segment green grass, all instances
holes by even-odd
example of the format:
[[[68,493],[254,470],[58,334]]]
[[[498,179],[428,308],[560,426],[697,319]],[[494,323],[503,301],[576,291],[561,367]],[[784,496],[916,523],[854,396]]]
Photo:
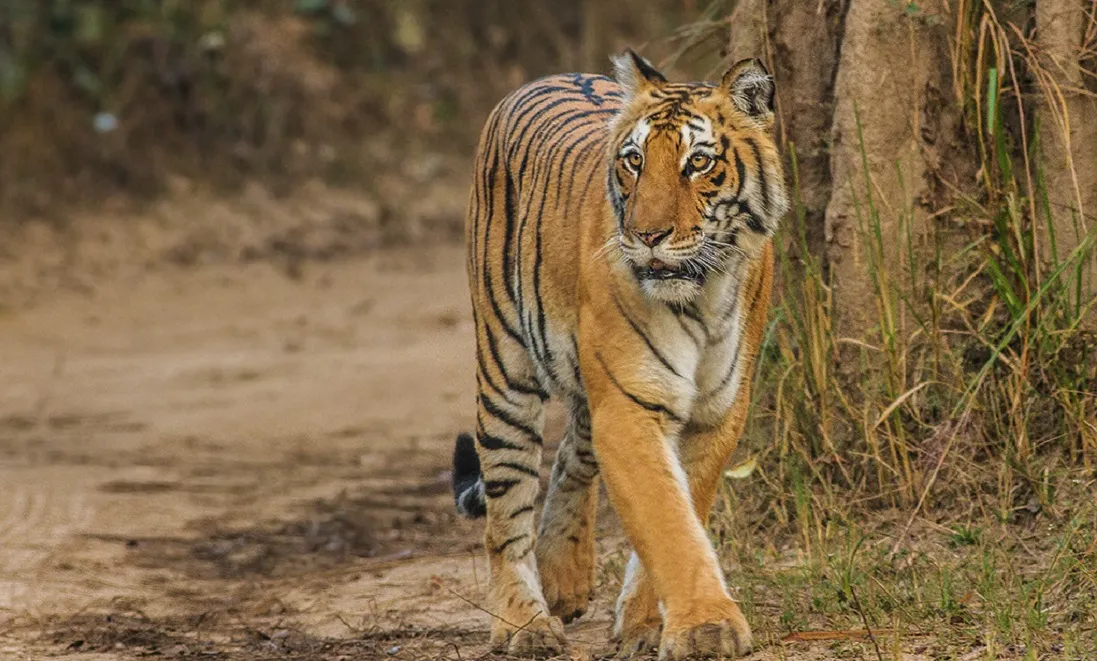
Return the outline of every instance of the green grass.
[[[818,520],[809,546],[775,535],[752,521],[752,503],[740,501],[730,488],[714,534],[732,584],[737,587],[749,620],[755,625],[760,639],[774,644],[792,632],[873,630],[884,658],[900,658],[897,654],[922,649],[933,658],[957,658],[980,647],[986,647],[984,658],[1043,658],[1049,654],[1067,658],[1092,658],[1097,652],[1097,509],[1092,500],[1064,517],[1054,517],[1035,510],[1006,522],[982,515],[941,517],[939,522],[920,520],[905,534],[905,542],[897,553],[893,545],[906,526],[900,517],[851,511],[837,512]],[[857,650],[871,658],[875,652],[869,640],[848,639],[824,644]],[[1073,489],[1082,503],[1093,482]]]

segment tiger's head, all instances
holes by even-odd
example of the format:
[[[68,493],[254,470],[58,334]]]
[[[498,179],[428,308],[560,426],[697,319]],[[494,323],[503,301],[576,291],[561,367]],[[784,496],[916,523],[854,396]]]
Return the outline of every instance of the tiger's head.
[[[733,254],[754,256],[774,232],[788,204],[780,158],[774,141],[773,80],[759,60],[744,60],[734,64],[717,85],[706,83],[672,84],[645,59],[629,50],[614,59],[616,78],[623,90],[623,106],[611,125],[607,193],[617,221],[617,243],[626,262],[648,296],[660,301],[685,303],[697,296],[710,274],[724,270]]]

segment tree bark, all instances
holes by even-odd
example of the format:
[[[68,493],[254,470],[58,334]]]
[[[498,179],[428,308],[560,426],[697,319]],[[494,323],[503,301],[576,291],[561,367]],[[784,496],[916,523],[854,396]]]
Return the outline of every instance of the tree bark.
[[[835,106],[831,134],[830,168],[834,186],[825,217],[825,252],[835,290],[834,299],[837,335],[858,337],[878,320],[878,311],[868,303],[877,298],[872,269],[883,270],[888,278],[907,284],[911,266],[906,258],[907,237],[916,241],[927,236],[931,226],[918,202],[927,190],[927,175],[930,170],[923,144],[923,130],[927,125],[926,99],[932,90],[948,89],[947,27],[905,13],[902,6],[876,0],[850,0],[834,87]],[[879,224],[879,247],[870,238],[874,222]]]
[[[1036,224],[1041,231],[1042,262],[1063,261],[1089,233],[1097,229],[1097,95],[1086,86],[1097,81],[1097,71],[1086,71],[1083,61],[1089,55],[1089,68],[1093,68],[1092,53],[1084,53],[1086,36],[1097,39],[1097,0],[1039,0],[1036,5],[1036,23],[1038,43],[1042,54],[1038,79],[1042,102],[1039,110],[1041,143],[1051,222],[1039,218]],[[1083,295],[1097,294],[1097,258],[1092,257],[1082,265]],[[1092,314],[1088,320],[1092,325],[1097,319],[1097,314]]]
[[[813,2],[798,0],[740,0],[730,16],[729,58],[733,61],[749,57],[761,57],[777,81],[776,108],[778,138],[786,145],[785,160],[790,186],[795,175],[800,185],[800,202],[804,213],[804,231],[807,253],[822,262],[824,254],[824,215],[831,192],[829,136],[833,112],[833,88],[847,0],[820,0]],[[780,249],[794,266],[802,265],[804,257],[797,227],[791,229]],[[786,274],[779,270],[776,276],[774,291],[782,291]],[[792,278],[808,276],[804,270],[797,269]],[[792,171],[792,150],[796,153],[796,173]]]
[[[770,4],[770,22],[773,27],[772,49],[774,74],[779,82],[777,108],[779,132],[796,154],[801,203],[803,207],[807,249],[813,256],[824,255],[824,217],[831,192],[830,131],[834,110],[834,88],[848,0],[824,0],[813,2],[798,0],[783,0]],[[794,258],[800,253],[799,242],[794,240],[788,248]]]

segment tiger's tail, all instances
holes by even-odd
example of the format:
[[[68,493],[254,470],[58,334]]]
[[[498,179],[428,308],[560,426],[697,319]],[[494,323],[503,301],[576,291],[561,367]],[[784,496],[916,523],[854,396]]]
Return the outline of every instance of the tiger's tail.
[[[476,451],[474,438],[469,433],[460,433],[457,438],[453,458],[452,484],[457,512],[469,518],[478,518],[486,515],[486,501],[484,483],[479,458]]]

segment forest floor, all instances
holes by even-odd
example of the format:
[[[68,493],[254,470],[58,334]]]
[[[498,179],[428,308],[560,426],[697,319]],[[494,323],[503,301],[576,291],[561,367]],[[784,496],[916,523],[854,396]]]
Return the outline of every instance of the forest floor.
[[[0,659],[64,658],[105,661],[151,657],[241,660],[475,659],[487,657],[488,617],[481,609],[488,575],[480,544],[481,522],[459,520],[454,513],[447,474],[454,435],[473,424],[473,342],[462,249],[448,242],[428,248],[399,248],[285,268],[269,262],[163,265],[91,275],[0,307],[0,632]],[[597,594],[589,614],[568,628],[570,660],[610,655],[610,617],[624,551],[621,532],[603,497]],[[752,612],[759,659],[878,658],[868,640],[809,640],[811,635],[790,635],[778,608],[758,602]],[[889,659],[932,659],[925,631],[882,643]],[[557,412],[550,416],[550,440],[561,427]],[[0,271],[8,284],[15,278],[6,264]]]

